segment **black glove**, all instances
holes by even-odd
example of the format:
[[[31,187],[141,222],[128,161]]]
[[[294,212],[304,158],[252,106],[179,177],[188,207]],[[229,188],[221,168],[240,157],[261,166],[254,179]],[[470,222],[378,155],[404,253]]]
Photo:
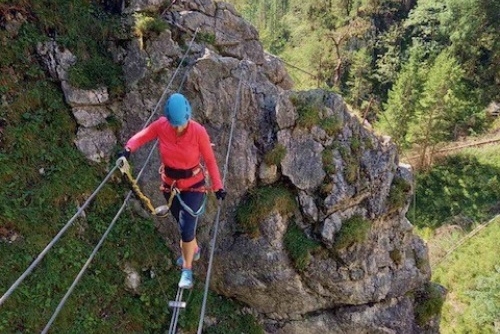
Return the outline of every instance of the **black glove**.
[[[220,200],[224,200],[227,194],[227,193],[224,189],[220,189],[215,192],[215,194],[217,199]]]
[[[130,156],[130,150],[127,148],[125,148],[125,149],[119,152],[118,154],[118,158],[124,157],[125,159],[126,157],[127,161]]]

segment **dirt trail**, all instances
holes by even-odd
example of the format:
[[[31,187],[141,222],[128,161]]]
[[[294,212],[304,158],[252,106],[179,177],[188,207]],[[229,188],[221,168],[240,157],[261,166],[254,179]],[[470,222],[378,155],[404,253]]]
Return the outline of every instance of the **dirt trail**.
[[[477,147],[491,145],[496,145],[500,144],[500,129],[498,129],[493,132],[481,137],[467,138],[463,140],[445,144],[438,149],[434,156],[434,159],[447,156],[447,155],[466,148]],[[420,157],[418,153],[418,149],[414,149],[410,151],[400,155],[400,160],[404,163],[409,164],[415,168],[418,168],[419,161]]]

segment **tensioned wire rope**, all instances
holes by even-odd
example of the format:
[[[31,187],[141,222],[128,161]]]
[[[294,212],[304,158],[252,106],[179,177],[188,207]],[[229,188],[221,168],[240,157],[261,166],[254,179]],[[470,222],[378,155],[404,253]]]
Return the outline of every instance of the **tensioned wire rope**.
[[[118,168],[117,163],[105,177],[101,183],[78,210],[74,215],[63,227],[53,239],[49,243],[25,271],[11,286],[0,299],[0,306],[5,302],[24,280],[35,268],[42,260],[48,252],[69,228],[82,213],[104,186]],[[156,113],[160,104],[178,72],[191,48],[198,31],[197,28],[191,40],[188,48],[184,54],[169,82],[160,99],[147,121],[144,127],[148,124]],[[126,202],[130,198],[132,191],[129,196],[126,197]]]
[[[105,232],[91,254],[68,290],[60,302],[52,316],[42,332],[42,334],[47,333],[53,323],[69,297],[99,250],[125,208],[133,193],[132,189],[126,196],[122,205],[113,219]],[[157,104],[143,127],[144,128],[149,124],[153,117],[157,112],[159,107],[177,74],[180,67],[182,65],[190,50],[198,32],[197,28],[194,34],[189,45],[173,75],[167,86],[163,92]],[[158,141],[156,141],[149,153],[136,179],[139,180],[148,164],[155,150]],[[180,88],[184,82],[185,76],[182,77]],[[118,168],[118,164],[116,164],[112,171],[113,172]],[[166,295],[162,285],[160,284],[163,294]],[[109,177],[112,173],[110,171]]]
[[[203,299],[199,322],[198,327],[197,334],[201,334],[203,326],[204,319],[209,286],[213,260],[215,250],[222,204],[222,200],[218,200],[217,212],[213,232],[213,236],[210,242],[210,253],[208,266],[206,276],[205,282]],[[227,150],[226,154],[224,167],[222,181],[225,185],[225,181],[228,170],[230,151],[232,144],[233,135],[237,112],[240,107],[241,103],[241,94],[243,79],[243,71],[241,72],[239,82],[237,90],[236,103],[235,103],[232,117]]]
[[[307,70],[304,69],[287,61],[276,55],[264,50],[265,52],[266,53],[273,57],[285,65],[291,68],[308,75],[309,76],[314,79],[318,79],[318,75],[316,75]],[[219,32],[236,40],[240,39],[241,38],[237,36],[226,31],[220,29],[214,26],[209,27],[217,32]],[[166,20],[171,24],[172,24],[176,26],[180,29],[186,32],[190,30],[190,29],[183,26],[177,22],[173,22]]]

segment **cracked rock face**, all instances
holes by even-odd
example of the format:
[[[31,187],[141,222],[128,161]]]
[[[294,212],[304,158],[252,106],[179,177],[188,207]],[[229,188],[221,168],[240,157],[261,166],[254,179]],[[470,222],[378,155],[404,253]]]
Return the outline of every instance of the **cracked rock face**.
[[[205,125],[210,135],[221,171],[227,168],[225,184],[229,194],[224,203],[225,214],[221,217],[211,281],[213,290],[222,295],[237,299],[261,316],[267,333],[416,333],[421,331],[415,322],[413,293],[431,279],[425,243],[413,234],[411,224],[405,217],[411,195],[412,173],[407,166],[399,165],[396,147],[391,141],[377,136],[351,113],[340,95],[319,90],[296,92],[283,64],[275,57],[264,53],[256,30],[228,4],[206,0],[179,1],[162,15],[169,24],[169,30],[143,40],[131,39],[126,45],[110,47],[118,53],[115,58],[123,66],[127,90],[119,99],[110,97],[105,87],[90,91],[81,91],[66,83],[65,71],[73,60],[70,50],[60,50],[53,45],[39,48],[47,65],[59,80],[79,126],[75,144],[92,161],[102,161],[110,158],[113,150],[142,128],[149,117],[162,115],[164,97],[178,89],[191,101],[194,119]],[[255,190],[264,186],[272,188],[285,187],[295,198],[296,208],[287,213],[271,202],[260,203],[270,210],[258,220],[255,234],[247,233],[235,213]],[[141,189],[158,205],[165,203],[159,190],[158,156],[154,155],[140,182]],[[198,229],[198,241],[207,248],[216,214],[216,204],[210,201]],[[310,241],[315,243],[299,267],[290,245],[290,232],[293,227],[301,233],[301,242]],[[172,249],[178,250],[177,227],[170,217],[156,224]],[[164,11],[162,1],[129,1],[124,13]],[[338,247],[339,241],[356,224],[364,226],[362,237]],[[391,193],[400,183],[408,184],[405,201],[396,205],[390,201]],[[264,156],[277,147],[284,147],[283,158],[277,163],[269,163]],[[153,145],[147,145],[132,156],[141,167]],[[202,259],[195,268],[198,279],[203,280],[207,263]],[[122,124],[121,131],[113,131],[107,123],[111,116]],[[304,121],[305,111],[312,112],[316,119],[313,125]],[[187,46],[191,46],[186,59],[180,63]]]

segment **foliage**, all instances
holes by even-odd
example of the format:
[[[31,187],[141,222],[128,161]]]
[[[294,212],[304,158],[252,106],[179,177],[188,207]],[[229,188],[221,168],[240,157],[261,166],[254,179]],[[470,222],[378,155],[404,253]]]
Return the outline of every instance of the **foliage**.
[[[68,49],[77,57],[78,62],[85,63],[97,56],[99,61],[105,61],[105,64],[113,66],[108,49],[107,40],[114,38],[121,33],[120,21],[120,17],[116,15],[112,15],[104,11],[101,7],[94,5],[89,1],[70,1],[60,0],[54,1],[38,0],[32,2],[33,15],[37,18],[36,24],[43,34],[50,36],[54,36],[56,41],[59,45]],[[117,72],[118,67],[114,64],[115,70],[114,75],[121,75]],[[88,79],[92,79],[91,74],[88,74]],[[100,82],[94,84],[95,88]],[[92,63],[96,65],[97,61]],[[99,75],[98,79],[102,79]]]
[[[322,152],[322,159],[323,167],[326,173],[331,174],[335,173],[336,169],[334,163],[334,159],[333,152],[332,148],[328,147],[326,147]]]
[[[70,83],[87,88],[105,85],[118,95],[122,90],[122,74],[107,51],[109,40],[123,38],[119,18],[104,11],[94,1],[32,0],[6,4],[0,2],[0,14],[21,12],[27,21],[21,25],[14,39],[4,27],[2,19],[0,33],[0,93],[2,100],[0,111],[0,231],[0,284],[3,294],[19,277],[89,197],[110,170],[106,163],[98,164],[88,162],[74,145],[76,125],[59,86],[48,76],[40,64],[35,48],[38,43],[52,39],[76,55],[77,61],[70,74]],[[172,256],[151,220],[138,218],[126,211],[120,217],[53,324],[50,330],[59,333],[95,332],[104,333],[143,333],[160,332],[170,320],[167,302],[175,297],[179,274],[169,266]],[[30,333],[41,332],[123,202],[123,195],[128,190],[113,176],[101,189],[85,210],[53,246],[35,269],[0,307],[0,333]],[[241,305],[211,294],[208,301],[214,301],[207,313],[210,317],[216,315],[223,333],[262,333],[253,316],[240,313]],[[123,269],[127,262],[138,270],[142,282],[138,292],[125,289]],[[198,315],[181,314],[181,322],[186,324],[197,322]]]
[[[348,79],[346,83],[348,90],[348,102],[357,109],[360,109],[364,102],[370,100],[373,91],[372,72],[373,70],[372,65],[372,60],[370,52],[367,48],[362,48],[353,54]]]
[[[353,184],[358,179],[359,169],[359,150],[354,150],[357,142],[360,144],[359,140],[352,141],[355,143],[354,147],[346,147],[341,145],[338,149],[344,162],[344,168],[343,172],[346,180],[349,184]]]
[[[254,189],[250,191],[247,197],[238,207],[236,211],[236,218],[243,231],[256,238],[260,233],[259,228],[261,223],[275,210],[282,214],[291,214],[296,208],[296,202],[292,193],[287,189],[279,185],[277,186],[267,186]]]
[[[267,152],[264,156],[264,162],[269,165],[279,165],[285,156],[286,154],[286,148],[281,144],[277,144],[274,148]]]
[[[447,51],[443,51],[437,57],[430,71],[427,80],[424,85],[420,105],[417,110],[416,117],[415,141],[420,147],[422,158],[429,154],[432,162],[432,155],[436,145],[440,142],[448,140],[455,139],[453,131],[457,124],[455,115],[462,114],[468,114],[468,110],[461,110],[468,107],[467,103],[461,100],[459,94],[462,89],[460,86],[464,74],[454,59]],[[421,159],[421,163],[423,166],[426,162]]]
[[[295,266],[298,271],[302,271],[306,269],[310,262],[311,252],[320,247],[320,243],[317,242],[307,237],[303,230],[294,223],[290,223],[284,237],[284,244]]]
[[[378,126],[391,136],[400,148],[406,148],[412,145],[411,139],[410,130],[415,119],[416,110],[422,94],[424,81],[427,74],[427,66],[422,63],[423,57],[423,50],[419,44],[415,44],[411,50],[409,61],[403,65],[402,69],[397,76],[396,82],[388,93],[388,100],[384,107],[385,110]]]
[[[142,13],[138,13],[134,14],[135,21],[134,30],[134,34],[138,37],[142,38],[146,38],[160,34],[168,28],[167,23],[161,18],[156,16],[152,16]]]
[[[336,236],[334,246],[337,249],[342,249],[350,246],[356,243],[360,243],[364,242],[367,238],[371,227],[371,223],[360,215],[355,215],[342,222],[342,226],[340,230]]]
[[[214,44],[216,40],[216,36],[214,34],[206,33],[200,32],[202,33],[198,33],[197,37],[197,41],[206,43],[210,45],[212,45]]]
[[[435,284],[431,282],[425,285],[422,291],[418,291],[416,295],[416,299],[415,316],[416,320],[419,325],[423,326],[429,322],[432,318],[439,315],[445,299],[440,288]]]
[[[428,172],[421,172],[417,174],[416,181],[415,211],[417,220],[413,223],[420,227],[426,226],[435,228],[445,224],[449,221],[453,221],[454,217],[465,217],[460,221],[481,221],[489,218],[494,214],[492,210],[496,204],[496,200],[500,195],[500,165],[492,165],[481,162],[475,156],[462,154],[448,157],[434,167]]]
[[[298,89],[320,87],[341,93],[352,106],[371,122],[381,122],[382,130],[391,134],[402,149],[418,143],[422,145],[422,157],[433,154],[434,140],[449,139],[484,131],[488,128],[482,112],[487,103],[498,98],[498,56],[500,49],[500,38],[496,32],[498,27],[497,2],[490,0],[460,0],[404,2],[394,0],[382,1],[348,1],[344,0],[322,1],[254,1],[230,0],[259,31],[265,47],[283,59]],[[303,116],[306,123],[314,121],[314,114],[305,112]]]
[[[392,182],[388,198],[388,202],[390,209],[396,209],[401,208],[406,202],[408,198],[409,194],[411,190],[411,184],[403,178],[399,177],[395,177]]]
[[[309,129],[318,124],[320,120],[319,109],[315,104],[311,103],[304,102],[297,107],[297,111],[299,116],[297,122],[298,125]]]
[[[323,130],[324,129],[329,136],[334,136],[339,133],[342,129],[343,127],[343,123],[339,116],[331,116],[321,119],[319,123],[319,124]]]
[[[103,86],[108,87],[112,93],[119,94],[121,93],[123,88],[122,73],[121,67],[114,63],[108,58],[97,55],[96,56],[82,62],[78,62],[68,70],[68,76],[69,82],[74,86],[83,89],[94,89]]]
[[[448,295],[443,307],[440,332],[444,334],[453,333],[495,333],[494,324],[499,322],[500,301],[498,297],[500,293],[500,276],[498,264],[498,241],[500,237],[500,220],[497,219],[450,255],[447,260],[443,262],[433,270],[433,280],[448,289]]]
[[[468,80],[470,90],[477,93],[481,101],[481,106],[499,98],[498,83],[495,79],[499,69],[499,60],[498,49],[500,45],[497,31],[500,27],[499,13],[500,9],[500,4],[494,0],[447,0],[448,11],[443,16],[442,21],[450,40],[452,52],[461,65]]]

